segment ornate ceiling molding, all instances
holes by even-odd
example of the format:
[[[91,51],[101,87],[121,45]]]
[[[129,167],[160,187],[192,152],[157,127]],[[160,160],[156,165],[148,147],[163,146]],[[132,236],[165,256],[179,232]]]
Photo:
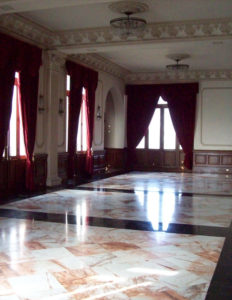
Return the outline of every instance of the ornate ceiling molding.
[[[5,15],[0,17],[0,30],[7,33],[15,35],[19,38],[27,40],[42,47],[46,47],[47,48],[51,47],[54,43],[54,33],[33,22],[18,15]]]
[[[109,46],[115,45],[149,43],[166,41],[188,40],[227,37],[232,37],[232,19],[217,19],[213,20],[190,21],[180,22],[172,22],[148,24],[146,30],[142,33],[140,33],[136,36],[132,36],[127,38],[116,35],[109,27],[90,29],[85,29],[66,31],[60,31],[56,32],[56,37],[54,46],[58,48],[77,48]]]
[[[79,49],[95,47],[105,47],[110,46],[149,43],[166,41],[188,40],[227,37],[232,37],[232,19],[221,19],[194,21],[157,23],[149,24],[144,32],[136,36],[127,38],[122,38],[112,31],[110,27],[83,29],[64,31],[51,31],[19,15],[15,14],[13,15],[9,14],[0,17],[0,30],[17,36],[51,49]]]
[[[104,47],[118,45],[136,44],[157,42],[179,40],[183,40],[205,38],[221,38],[226,37],[232,38],[232,19],[177,22],[150,24],[143,35],[123,40],[119,36],[115,36],[109,28],[84,29],[72,31],[54,32],[48,30],[18,15],[5,15],[0,17],[0,30],[15,36],[18,38],[29,41],[44,48],[54,50],[62,50],[72,48],[78,49],[97,47]],[[232,71],[226,70],[211,70],[191,71],[175,73],[169,72],[145,73],[132,73],[116,64],[105,59],[99,55],[95,54],[78,54],[70,56],[72,59],[98,70],[106,72],[123,79],[130,83],[152,82],[198,80],[211,80],[215,79],[232,80]]]
[[[232,80],[232,70],[189,70],[191,71],[179,72],[180,71],[174,72],[170,72],[166,71],[166,72],[143,73],[128,73],[125,77],[125,82],[130,84],[130,83],[134,84],[151,83],[170,82],[187,81],[213,80]]]
[[[96,54],[79,54],[75,55],[72,55],[68,57],[79,63],[83,64],[96,70],[106,72],[119,78],[124,79],[125,77],[129,72],[129,71],[100,56]]]

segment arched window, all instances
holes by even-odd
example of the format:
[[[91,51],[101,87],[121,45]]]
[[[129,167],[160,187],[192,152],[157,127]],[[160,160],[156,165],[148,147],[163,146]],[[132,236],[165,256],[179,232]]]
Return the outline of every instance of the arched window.
[[[168,106],[166,101],[165,101],[160,97],[148,128],[147,132],[135,149],[149,149],[174,150],[179,148],[179,144],[177,140],[175,131],[172,122],[170,115]]]
[[[3,154],[4,157],[25,157],[26,155],[24,139],[23,132],[22,118],[20,102],[21,95],[20,94],[20,87],[19,76],[20,76],[18,72],[16,72],[15,75],[15,79],[13,92],[12,103],[12,109],[9,128],[7,136],[7,146]]]
[[[77,136],[77,146],[76,150],[79,151],[86,151],[87,149],[87,115],[86,96],[86,92],[85,88],[83,88],[82,93],[82,101],[79,118]],[[67,75],[66,88],[66,151],[68,151],[68,133],[69,113],[69,104],[70,84],[70,77],[71,76]]]

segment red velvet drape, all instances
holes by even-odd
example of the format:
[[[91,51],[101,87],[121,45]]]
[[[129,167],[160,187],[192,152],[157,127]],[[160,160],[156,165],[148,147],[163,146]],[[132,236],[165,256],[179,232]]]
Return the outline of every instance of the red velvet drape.
[[[93,136],[94,124],[95,99],[95,92],[97,87],[98,79],[98,72],[95,71],[87,68],[85,68],[85,75],[84,86],[86,90],[86,94],[87,122],[87,143],[86,164],[86,172],[91,175],[93,172],[93,154],[91,149],[92,145]]]
[[[1,159],[6,142],[7,134],[10,120],[12,104],[13,89],[14,85],[15,69],[15,53],[14,40],[9,37],[5,35],[0,33],[0,159]]]
[[[187,83],[185,84],[172,84],[150,85],[127,85],[126,92],[128,96],[127,123],[127,143],[129,154],[129,167],[133,163],[135,150],[136,146],[144,135],[148,127],[159,97],[162,96],[168,103],[172,120],[177,136],[185,154],[185,159],[184,163],[187,168],[192,169],[192,161],[194,137],[196,101],[196,96],[198,92],[198,83]]]
[[[3,134],[0,138],[0,150],[2,154],[2,141],[6,142],[6,137],[9,126],[14,79],[14,75],[16,71],[20,72],[21,107],[22,111],[22,116],[24,137],[27,156],[26,181],[26,185],[27,189],[32,190],[34,185],[33,170],[33,164],[32,160],[35,141],[37,109],[38,88],[39,74],[39,68],[41,64],[42,50],[39,48],[15,39],[0,33],[0,66],[2,76],[0,78],[0,102],[3,109],[0,113],[6,113],[3,118],[0,117],[1,123],[0,130]]]
[[[171,117],[176,133],[177,137],[182,148],[185,154],[184,164],[188,169],[192,169],[193,161],[194,134],[195,124],[196,98],[198,91],[198,83],[187,83],[185,84],[172,84],[164,86],[162,90],[162,95],[163,99],[167,101],[170,112]]]
[[[32,191],[34,188],[34,179],[33,154],[35,142],[36,131],[37,109],[38,92],[39,76],[39,69],[42,62],[42,51],[40,48],[18,41],[17,71],[20,71],[19,80],[20,78],[21,104],[22,118],[24,137],[26,153],[27,157],[26,174],[26,185],[27,189]]]
[[[75,171],[74,164],[75,152],[76,154],[77,136],[78,124],[80,111],[82,100],[83,77],[84,73],[84,67],[81,66],[71,61],[67,61],[66,64],[67,71],[70,76],[70,84],[69,107],[69,122],[68,127],[69,125],[68,132],[68,178],[71,179],[73,178]]]
[[[136,147],[142,138],[145,134],[151,120],[153,114],[160,95],[160,91],[159,87],[154,85],[152,89],[147,87],[147,85],[128,85],[126,88],[126,93],[128,98],[127,115],[127,136],[128,158],[128,168],[133,168],[133,164],[135,163],[135,151]]]
[[[94,119],[95,97],[95,93],[97,85],[98,79],[98,72],[95,71],[67,60],[66,64],[67,70],[71,80],[70,95],[69,99],[70,103],[69,108],[69,118],[68,151],[69,155],[68,164],[68,175],[69,179],[72,179],[74,175],[74,161],[76,150],[76,145],[78,125],[80,111],[82,100],[82,92],[83,86],[86,90],[87,122],[87,143],[86,166],[86,171],[91,174],[92,172],[92,154],[91,150],[93,135]]]

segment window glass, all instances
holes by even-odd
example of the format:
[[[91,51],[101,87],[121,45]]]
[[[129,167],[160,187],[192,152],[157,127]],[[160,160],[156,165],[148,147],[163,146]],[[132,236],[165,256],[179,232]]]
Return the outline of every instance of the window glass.
[[[69,98],[70,97],[66,96],[66,151],[68,151],[68,135],[69,119]]]
[[[157,108],[154,113],[151,121],[149,126],[148,135],[148,148],[151,149],[160,149],[160,108]]]
[[[164,149],[175,149],[176,147],[176,136],[175,132],[170,115],[169,110],[170,109],[166,108],[164,110]]]
[[[19,155],[22,156],[26,156],[26,153],[24,139],[23,129],[22,122],[22,117],[21,108],[18,102],[19,118],[19,127],[20,125],[19,132],[20,136],[19,137]],[[18,91],[19,93],[19,90]]]
[[[70,75],[67,75],[66,80],[66,91],[70,91]]]
[[[12,106],[12,110],[11,114],[9,130],[8,134],[9,140],[8,138],[9,154],[11,156],[24,156],[26,155],[24,139],[23,131],[22,118],[20,102],[20,97],[19,78],[19,72],[15,73],[15,82],[13,91]]]
[[[87,149],[87,118],[86,120],[87,115],[86,98],[86,92],[84,88],[83,87],[82,94],[82,103],[80,111],[78,127],[77,140],[77,151],[86,151]]]
[[[137,149],[144,149],[145,147],[145,137],[143,137],[140,142],[136,148]]]
[[[12,104],[12,109],[10,121],[9,142],[9,152],[10,156],[16,156],[17,154],[17,146],[16,142],[17,128],[17,92],[17,88],[18,87],[14,86]]]
[[[161,98],[160,96],[157,104],[160,105],[167,105],[167,102],[163,100],[162,96]]]

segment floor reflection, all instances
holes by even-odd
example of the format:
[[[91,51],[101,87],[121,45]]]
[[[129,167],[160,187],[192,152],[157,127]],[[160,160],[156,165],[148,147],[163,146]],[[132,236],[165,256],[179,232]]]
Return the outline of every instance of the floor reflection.
[[[140,191],[136,191],[135,193],[138,199],[139,203],[143,208],[147,215],[147,218],[151,223],[154,230],[160,230],[165,231],[168,229],[169,223],[173,223],[176,209],[176,202],[179,197],[173,192],[170,189],[166,192],[162,193],[156,192],[152,192],[144,193]]]

